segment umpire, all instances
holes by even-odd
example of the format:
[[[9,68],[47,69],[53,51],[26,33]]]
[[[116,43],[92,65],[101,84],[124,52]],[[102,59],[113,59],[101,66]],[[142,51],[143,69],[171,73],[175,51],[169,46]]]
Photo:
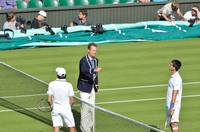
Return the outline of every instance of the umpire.
[[[94,105],[95,103],[95,92],[99,91],[98,90],[98,73],[103,69],[99,67],[98,66],[98,58],[97,60],[96,55],[97,45],[94,43],[90,43],[88,46],[88,54],[81,59],[79,65],[79,71],[78,86],[77,86],[80,93],[81,101],[82,99],[81,112],[81,120],[80,127],[82,131],[83,132],[92,132],[94,127],[94,121],[95,123],[94,116],[94,108],[93,108],[87,104],[91,104]],[[87,103],[84,103],[85,102]]]

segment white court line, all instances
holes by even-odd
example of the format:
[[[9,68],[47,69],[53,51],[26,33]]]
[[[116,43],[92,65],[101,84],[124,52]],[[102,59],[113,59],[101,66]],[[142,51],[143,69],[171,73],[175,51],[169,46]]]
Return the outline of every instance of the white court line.
[[[7,112],[19,111],[28,110],[34,110],[38,109],[34,107],[32,108],[17,109],[13,110],[9,109],[0,110],[0,113]]]
[[[140,86],[126,87],[111,88],[101,89],[98,90],[100,91],[113,91],[120,90],[133,89],[148,88],[165,87],[164,86],[166,87],[168,85],[164,84],[159,84],[157,85],[148,85]],[[185,82],[187,83],[183,83],[183,85],[187,85],[200,84],[200,82]]]
[[[123,103],[138,102],[144,102],[151,101],[164,100],[167,98],[165,97],[162,97],[158,98],[151,98],[141,99],[127,100],[116,101],[102,102],[96,103],[96,105],[111,104]],[[200,94],[196,94],[198,95],[187,95],[181,97],[183,98],[189,98],[200,97]],[[19,109],[15,109],[19,111],[22,110],[26,109],[27,110],[35,110],[38,108],[32,107],[34,108],[29,108]],[[11,112],[15,110],[6,109],[4,110],[0,110],[0,113],[5,112]]]
[[[150,85],[138,86],[128,87],[124,87],[112,88],[100,89],[99,91],[103,92],[106,91],[112,91],[123,90],[134,89],[149,88],[154,88],[168,86],[165,84],[159,84],[157,85]],[[28,95],[23,95],[9,96],[4,96],[0,97],[0,98],[4,99],[13,98],[17,98],[28,97],[43,96],[48,94],[30,94]],[[186,82],[188,83],[183,83],[183,85],[191,85],[200,84],[200,82]],[[75,93],[78,93],[78,91],[75,91]]]
[[[29,95],[24,95],[10,96],[4,96],[0,97],[0,98],[5,99],[13,98],[17,98],[30,97],[41,96],[48,95],[46,94],[31,94]]]
[[[153,101],[160,100],[164,100],[167,98],[165,97],[162,97],[158,98],[152,98],[140,99],[126,100],[117,101],[103,102],[95,103],[99,105],[104,104],[112,104],[123,103],[136,102],[140,102]],[[200,97],[200,94],[196,95],[187,95],[181,97],[183,98],[189,98],[196,97]]]

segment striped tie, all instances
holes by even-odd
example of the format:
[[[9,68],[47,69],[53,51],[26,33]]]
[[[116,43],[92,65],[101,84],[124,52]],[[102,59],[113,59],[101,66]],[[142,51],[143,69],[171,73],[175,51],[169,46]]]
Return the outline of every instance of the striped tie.
[[[95,59],[92,59],[91,61],[92,65],[92,69],[96,68],[95,67]]]

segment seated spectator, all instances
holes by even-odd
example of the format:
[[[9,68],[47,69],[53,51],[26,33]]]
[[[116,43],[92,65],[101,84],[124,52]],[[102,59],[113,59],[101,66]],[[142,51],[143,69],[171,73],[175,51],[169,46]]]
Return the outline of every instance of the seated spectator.
[[[174,14],[176,14],[180,17],[181,17],[182,20],[185,20],[179,8],[179,4],[174,2],[170,2],[172,3],[169,3],[165,5],[160,9],[157,11],[157,15],[159,19],[159,20],[163,21],[161,20],[166,21],[171,21],[175,20]]]
[[[186,12],[184,15],[184,18],[188,21],[192,20],[196,21],[200,20],[200,9],[198,5],[193,5],[191,10]]]
[[[17,8],[16,4],[16,0],[0,0],[0,9],[10,9]]]
[[[21,18],[22,19],[24,19],[20,17],[22,16],[16,18],[15,14],[13,13],[7,13],[6,16],[6,21],[3,26],[3,31],[5,29],[9,29],[14,30],[24,28],[24,23],[20,22],[22,21],[17,21]]]
[[[148,3],[152,1],[149,0],[138,0],[139,3]]]
[[[47,13],[45,11],[41,10],[42,11],[39,11],[36,17],[32,20],[31,25],[30,27],[36,29],[45,27],[47,23],[46,24],[45,20],[47,16]]]
[[[92,24],[88,21],[87,16],[87,10],[80,10],[79,13],[80,14],[76,17],[74,19],[70,24],[70,26],[74,26],[81,25],[88,26]]]
[[[6,21],[3,26],[3,30],[6,29],[16,30],[17,29],[16,26],[16,18],[14,13],[9,13],[7,14],[6,15]]]

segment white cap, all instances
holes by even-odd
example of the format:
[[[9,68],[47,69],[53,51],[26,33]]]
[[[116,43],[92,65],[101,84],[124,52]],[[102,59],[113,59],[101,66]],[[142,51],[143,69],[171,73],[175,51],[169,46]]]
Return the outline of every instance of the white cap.
[[[61,77],[64,77],[66,74],[66,70],[65,69],[61,67],[57,67],[56,70],[57,75]]]
[[[45,11],[41,10],[37,13],[40,15],[44,17],[47,17],[47,13]]]

